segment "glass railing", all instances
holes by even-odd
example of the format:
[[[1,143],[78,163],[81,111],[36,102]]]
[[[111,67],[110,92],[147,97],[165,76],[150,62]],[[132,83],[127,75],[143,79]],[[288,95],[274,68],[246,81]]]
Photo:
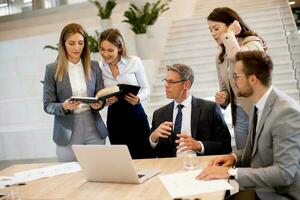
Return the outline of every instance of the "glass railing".
[[[86,2],[88,1],[86,0],[0,0],[0,16],[1,16],[11,15],[19,13],[28,12],[35,10],[42,9],[47,9],[57,7],[62,5],[79,3]]]

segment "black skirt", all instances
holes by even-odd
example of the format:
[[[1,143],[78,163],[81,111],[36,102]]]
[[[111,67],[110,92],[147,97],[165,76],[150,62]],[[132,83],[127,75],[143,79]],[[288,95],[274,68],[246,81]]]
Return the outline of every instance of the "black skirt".
[[[107,126],[109,133],[109,137],[111,144],[124,144],[128,146],[131,155],[133,159],[149,158],[147,147],[146,149],[147,140],[149,139],[150,129],[147,117],[141,104],[132,105],[128,102],[121,98],[119,101],[108,107],[107,122]]]

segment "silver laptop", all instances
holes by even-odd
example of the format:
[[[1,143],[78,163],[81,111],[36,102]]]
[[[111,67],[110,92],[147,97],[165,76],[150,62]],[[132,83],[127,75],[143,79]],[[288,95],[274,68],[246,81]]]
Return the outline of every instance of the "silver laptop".
[[[133,164],[130,154],[126,145],[72,145],[73,150],[85,176],[87,181],[102,182],[130,183],[141,183],[158,174],[161,171],[156,169],[152,169],[140,170],[136,171]]]

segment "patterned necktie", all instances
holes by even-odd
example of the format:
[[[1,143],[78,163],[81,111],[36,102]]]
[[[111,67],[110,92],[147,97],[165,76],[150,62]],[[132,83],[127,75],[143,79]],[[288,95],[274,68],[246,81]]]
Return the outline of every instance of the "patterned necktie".
[[[173,133],[175,137],[175,139],[177,139],[176,134],[177,134],[181,133],[182,119],[182,108],[185,107],[181,104],[178,104],[177,107],[178,110],[175,121],[174,129]]]
[[[257,110],[258,110],[256,106],[254,108],[253,118],[252,125],[253,129],[252,127],[252,139],[251,141],[252,147],[253,149],[256,134],[257,120]]]

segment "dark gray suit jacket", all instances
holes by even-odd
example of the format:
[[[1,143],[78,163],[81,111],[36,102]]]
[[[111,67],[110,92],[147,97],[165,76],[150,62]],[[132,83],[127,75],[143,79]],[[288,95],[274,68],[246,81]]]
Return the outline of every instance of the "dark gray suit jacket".
[[[238,159],[237,166],[241,166],[243,168],[238,168],[238,182],[243,188],[255,189],[258,195],[262,199],[300,199],[300,108],[299,104],[289,97],[278,90],[274,87],[268,98],[260,120],[257,125],[256,137],[254,143],[253,151],[251,151],[251,146],[250,141],[252,129],[252,120],[250,120],[250,126],[247,143],[245,149],[237,152],[236,154]],[[252,113],[249,117],[249,119],[253,119],[253,110]]]
[[[54,142],[58,145],[65,145],[69,144],[73,130],[74,116],[73,112],[65,113],[63,111],[63,102],[72,96],[72,91],[70,82],[68,74],[65,74],[62,79],[62,81],[57,81],[54,77],[56,70],[56,63],[51,63],[46,66],[46,70],[44,80],[43,97],[44,109],[46,113],[55,115],[54,123],[53,138]],[[95,96],[96,92],[103,88],[104,86],[102,77],[102,73],[97,62],[91,60],[91,80],[86,81],[87,89],[87,96]],[[105,124],[103,122],[98,110],[94,110],[91,108],[93,115],[95,119],[97,129],[99,134],[101,138],[105,138],[108,134]]]
[[[231,148],[231,137],[227,126],[223,118],[221,111],[219,107],[216,103],[192,97],[191,122],[191,134],[193,138],[203,143],[205,150],[204,155],[213,155],[230,153],[232,149]],[[155,157],[172,157],[176,156],[175,136],[173,135],[166,139],[162,138],[159,138],[159,142],[154,150]],[[152,125],[151,132],[152,132],[162,123],[166,121],[173,121],[173,112],[174,102],[173,102],[155,111],[153,115]]]

